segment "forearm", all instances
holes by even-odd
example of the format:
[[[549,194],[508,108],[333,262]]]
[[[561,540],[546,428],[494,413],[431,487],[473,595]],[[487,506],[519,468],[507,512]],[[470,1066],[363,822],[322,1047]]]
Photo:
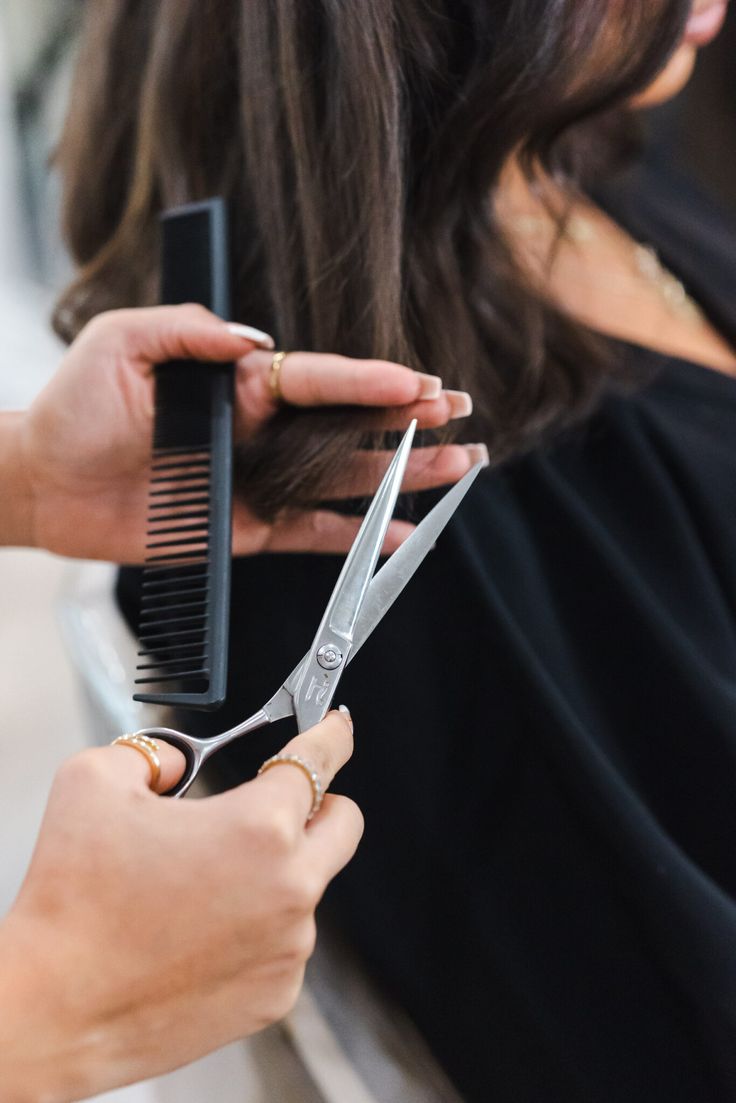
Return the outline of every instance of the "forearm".
[[[71,976],[63,983],[62,949],[51,945],[43,933],[16,919],[12,914],[0,924],[0,1079],[3,1103],[61,1103],[90,1096],[89,1055],[84,1052],[93,1047],[94,1039],[84,1037],[85,1031],[77,1028],[65,998],[65,989],[75,983]]]
[[[25,469],[22,446],[22,431],[25,415],[21,412],[0,412],[0,500],[2,504],[0,511],[0,545],[28,546],[33,544],[33,497],[29,473]]]

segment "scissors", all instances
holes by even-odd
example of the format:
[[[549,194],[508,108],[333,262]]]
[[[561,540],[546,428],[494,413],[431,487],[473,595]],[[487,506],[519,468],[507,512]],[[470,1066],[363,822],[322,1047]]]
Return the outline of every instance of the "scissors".
[[[300,733],[321,721],[327,713],[345,667],[354,657],[407,584],[432,547],[474,481],[483,465],[478,463],[444,496],[374,576],[374,572],[387,529],[393,513],[413,441],[416,425],[414,420],[402,440],[374,497],[349,553],[325,610],[311,648],[274,695],[259,711],[229,730],[205,739],[164,727],[141,728],[135,735],[162,739],[179,749],[187,761],[181,780],[164,795],[178,798],[187,792],[205,761],[224,746],[268,724],[289,716],[295,716]]]

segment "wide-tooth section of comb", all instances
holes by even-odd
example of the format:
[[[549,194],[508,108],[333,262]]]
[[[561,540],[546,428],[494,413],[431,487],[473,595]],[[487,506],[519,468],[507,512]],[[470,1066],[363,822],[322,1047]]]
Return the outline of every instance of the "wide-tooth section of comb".
[[[230,577],[233,365],[204,364],[192,361],[178,361],[156,367],[154,435],[149,492],[147,539],[139,623],[140,650],[136,685],[152,687],[133,696],[135,700],[193,708],[215,709],[225,698]],[[227,314],[227,291],[224,210],[220,201],[209,201],[166,214],[163,224],[162,297],[165,302],[198,301],[222,314]]]
[[[207,556],[209,540],[209,488],[211,457],[209,449],[203,448],[175,455],[169,449],[157,450],[153,459],[148,519],[147,570],[141,599],[139,669],[142,676],[136,679],[136,684],[175,682],[183,678],[192,682],[189,692],[204,692],[208,688],[210,672],[207,653],[206,618],[208,597]]]

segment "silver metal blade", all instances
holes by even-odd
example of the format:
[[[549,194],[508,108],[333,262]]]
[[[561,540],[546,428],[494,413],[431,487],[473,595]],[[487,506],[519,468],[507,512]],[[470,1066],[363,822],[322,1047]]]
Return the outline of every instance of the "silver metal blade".
[[[354,629],[353,644],[348,662],[352,660],[388,610],[401,593],[429,552],[453,515],[484,466],[477,463],[455,486],[451,488],[374,576]]]
[[[355,626],[370,586],[378,559],[395,506],[410,453],[417,424],[414,419],[406,432],[381,482],[344,564],[303,667],[294,696],[294,707],[300,732],[322,719],[328,709],[351,650]]]
[[[404,436],[381,482],[348,555],[315,638],[315,645],[319,644],[320,634],[328,630],[351,640],[356,621],[373,577],[388,526],[392,517],[412,445],[417,422],[413,421]]]
[[[373,578],[355,625],[352,646],[347,659],[347,664],[352,660],[408,583],[465,497],[484,465],[478,463],[453,487],[427,515],[408,538],[391,556]],[[298,685],[309,657],[308,652],[285,681],[284,686],[288,692],[293,693]]]

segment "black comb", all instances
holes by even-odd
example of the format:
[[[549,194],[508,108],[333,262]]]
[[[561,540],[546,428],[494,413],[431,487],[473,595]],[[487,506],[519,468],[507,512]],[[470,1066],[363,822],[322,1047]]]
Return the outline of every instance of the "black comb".
[[[150,691],[134,693],[135,701],[210,710],[221,706],[226,692],[231,559],[232,487],[233,446],[232,429],[234,366],[184,360],[165,363],[155,368],[155,407],[146,553],[143,573],[139,624],[140,644],[137,685],[151,685]],[[161,300],[163,304],[200,303],[225,319],[230,316],[228,239],[225,202],[218,198],[169,210],[161,216]]]

